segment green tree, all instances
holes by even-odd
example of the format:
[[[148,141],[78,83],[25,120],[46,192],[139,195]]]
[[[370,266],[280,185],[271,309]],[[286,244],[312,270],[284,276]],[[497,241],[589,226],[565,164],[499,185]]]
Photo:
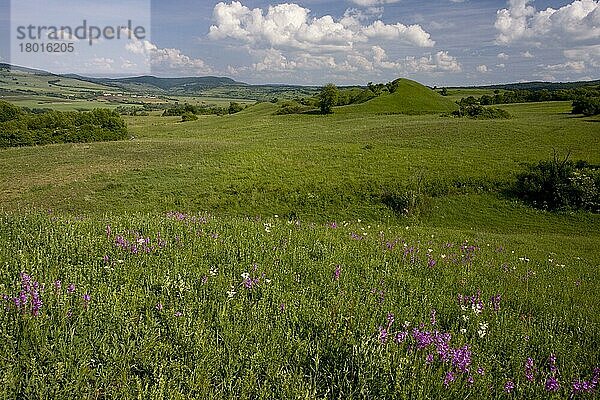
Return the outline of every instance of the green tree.
[[[23,114],[20,108],[9,103],[4,101],[0,101],[0,122],[4,122],[13,120],[18,118]]]
[[[236,102],[230,102],[230,105],[228,109],[228,113],[230,114],[234,114],[239,112],[243,110],[244,108],[242,105]]]
[[[339,90],[334,84],[330,83],[323,87],[320,93],[319,98],[319,103],[320,109],[322,114],[331,114],[333,111],[333,107],[337,104],[339,96]]]

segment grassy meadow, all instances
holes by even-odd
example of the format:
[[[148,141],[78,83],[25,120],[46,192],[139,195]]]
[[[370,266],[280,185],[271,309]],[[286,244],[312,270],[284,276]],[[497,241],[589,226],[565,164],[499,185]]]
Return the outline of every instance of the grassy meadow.
[[[394,114],[383,96],[375,102],[336,108],[334,115],[273,115],[279,105],[261,102],[231,116],[201,116],[197,121],[182,123],[180,117],[125,117],[132,141],[54,145],[0,150],[0,294],[4,296],[0,322],[0,398],[300,398],[595,398],[600,374],[600,284],[600,215],[581,212],[552,213],[533,209],[505,194],[524,164],[571,152],[571,159],[600,164],[600,118],[571,116],[569,102],[501,105],[513,116],[507,120],[477,120],[443,117],[441,112],[420,115]],[[435,97],[436,107],[452,109],[451,101]]]

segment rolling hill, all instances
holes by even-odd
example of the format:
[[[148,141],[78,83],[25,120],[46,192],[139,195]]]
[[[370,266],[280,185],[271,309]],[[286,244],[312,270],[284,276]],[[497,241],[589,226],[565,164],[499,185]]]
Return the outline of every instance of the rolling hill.
[[[336,109],[336,113],[352,113],[356,112],[378,114],[424,114],[450,112],[457,109],[457,105],[449,99],[442,96],[433,90],[417,82],[406,79],[399,79],[397,89],[394,93],[390,94],[385,93],[377,97],[362,104],[346,106]]]

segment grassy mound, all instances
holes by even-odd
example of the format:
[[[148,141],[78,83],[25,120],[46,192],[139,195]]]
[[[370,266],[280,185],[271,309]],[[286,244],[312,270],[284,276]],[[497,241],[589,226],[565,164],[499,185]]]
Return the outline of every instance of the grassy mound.
[[[276,104],[269,102],[261,102],[248,107],[236,114],[242,116],[244,115],[257,116],[273,115],[277,111],[281,104]]]
[[[390,94],[385,93],[378,97],[359,105],[354,105],[342,108],[335,111],[342,113],[353,113],[358,112],[362,113],[389,114],[429,114],[449,112],[456,110],[458,108],[456,104],[432,90],[414,81],[406,79],[399,79],[397,89],[394,93]]]

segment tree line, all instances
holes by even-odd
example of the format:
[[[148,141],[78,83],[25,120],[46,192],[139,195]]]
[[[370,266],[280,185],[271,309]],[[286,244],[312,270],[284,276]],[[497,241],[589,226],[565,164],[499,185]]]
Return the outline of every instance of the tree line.
[[[600,113],[600,86],[588,86],[571,89],[550,90],[546,89],[538,90],[514,90],[502,92],[496,90],[494,95],[484,95],[478,98],[471,96],[461,99],[457,104],[462,108],[470,107],[474,105],[478,105],[485,106],[489,105],[534,102],[559,101],[573,101],[573,114],[596,115]]]
[[[225,107],[216,105],[193,105],[188,103],[171,106],[163,111],[162,116],[181,116],[183,122],[197,119],[196,115],[221,115],[234,114],[241,111],[246,107],[236,102],[230,102],[229,106]]]
[[[126,123],[117,111],[105,109],[98,109],[83,112],[75,111],[64,112],[51,110],[37,110],[33,112],[26,108],[22,108],[4,101],[0,101],[0,148],[51,144],[56,143],[69,143],[103,141],[122,140],[128,137]]]

